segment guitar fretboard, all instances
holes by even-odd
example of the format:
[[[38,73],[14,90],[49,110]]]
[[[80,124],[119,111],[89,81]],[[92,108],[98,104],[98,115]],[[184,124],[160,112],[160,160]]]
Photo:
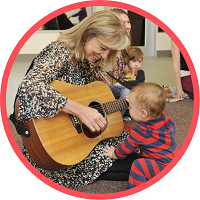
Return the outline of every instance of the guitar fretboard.
[[[105,103],[103,103],[104,108],[106,112],[106,114],[108,114],[123,110],[123,109],[127,109],[129,105],[125,98],[124,99],[120,99],[118,100],[112,101]]]

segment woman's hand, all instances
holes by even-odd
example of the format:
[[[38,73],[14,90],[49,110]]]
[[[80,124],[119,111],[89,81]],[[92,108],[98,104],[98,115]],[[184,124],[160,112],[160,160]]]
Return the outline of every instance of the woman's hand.
[[[114,151],[115,151],[115,147],[114,146],[108,147],[110,146],[106,145],[106,149],[103,149],[105,153],[101,154],[101,156],[107,156],[114,159],[118,159],[115,154]]]
[[[100,130],[102,133],[105,129],[107,125],[107,122],[101,114],[95,109],[88,107],[82,105],[69,99],[68,100],[68,101],[64,107],[63,107],[62,111],[67,113],[70,114],[77,116],[82,122],[83,123],[93,132],[99,132]]]
[[[185,98],[185,94],[183,90],[181,89],[177,89],[177,92],[175,96],[177,99],[184,99]]]

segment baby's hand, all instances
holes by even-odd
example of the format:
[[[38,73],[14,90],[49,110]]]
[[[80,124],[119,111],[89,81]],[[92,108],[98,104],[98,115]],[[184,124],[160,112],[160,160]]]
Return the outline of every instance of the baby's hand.
[[[115,154],[114,151],[115,151],[115,147],[111,146],[110,148],[107,144],[105,149],[104,147],[103,149],[105,153],[101,154],[101,156],[107,156],[114,159],[118,159]]]
[[[129,103],[129,96],[125,96],[126,101]]]

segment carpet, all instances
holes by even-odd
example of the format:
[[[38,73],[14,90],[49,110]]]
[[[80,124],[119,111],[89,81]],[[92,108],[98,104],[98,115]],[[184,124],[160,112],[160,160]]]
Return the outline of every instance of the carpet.
[[[193,109],[194,101],[191,99],[185,99],[182,101],[180,101],[172,103],[167,103],[167,105],[164,111],[167,115],[173,119],[177,125],[176,133],[175,138],[178,148],[180,149],[184,142],[189,130],[193,114]],[[92,184],[75,188],[72,189],[74,190],[85,193],[102,194],[120,192],[126,190],[127,185],[127,181],[111,181],[101,180],[97,180],[92,183]],[[23,144],[21,138],[17,133],[14,126],[10,120],[9,121],[10,127],[16,142],[19,148],[22,149]],[[124,129],[127,130],[131,130],[135,125],[137,123],[133,120],[129,122],[124,122]]]

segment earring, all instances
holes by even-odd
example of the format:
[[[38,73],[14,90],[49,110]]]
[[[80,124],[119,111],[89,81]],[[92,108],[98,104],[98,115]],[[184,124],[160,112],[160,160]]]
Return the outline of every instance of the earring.
[[[84,42],[83,45],[85,44]]]

